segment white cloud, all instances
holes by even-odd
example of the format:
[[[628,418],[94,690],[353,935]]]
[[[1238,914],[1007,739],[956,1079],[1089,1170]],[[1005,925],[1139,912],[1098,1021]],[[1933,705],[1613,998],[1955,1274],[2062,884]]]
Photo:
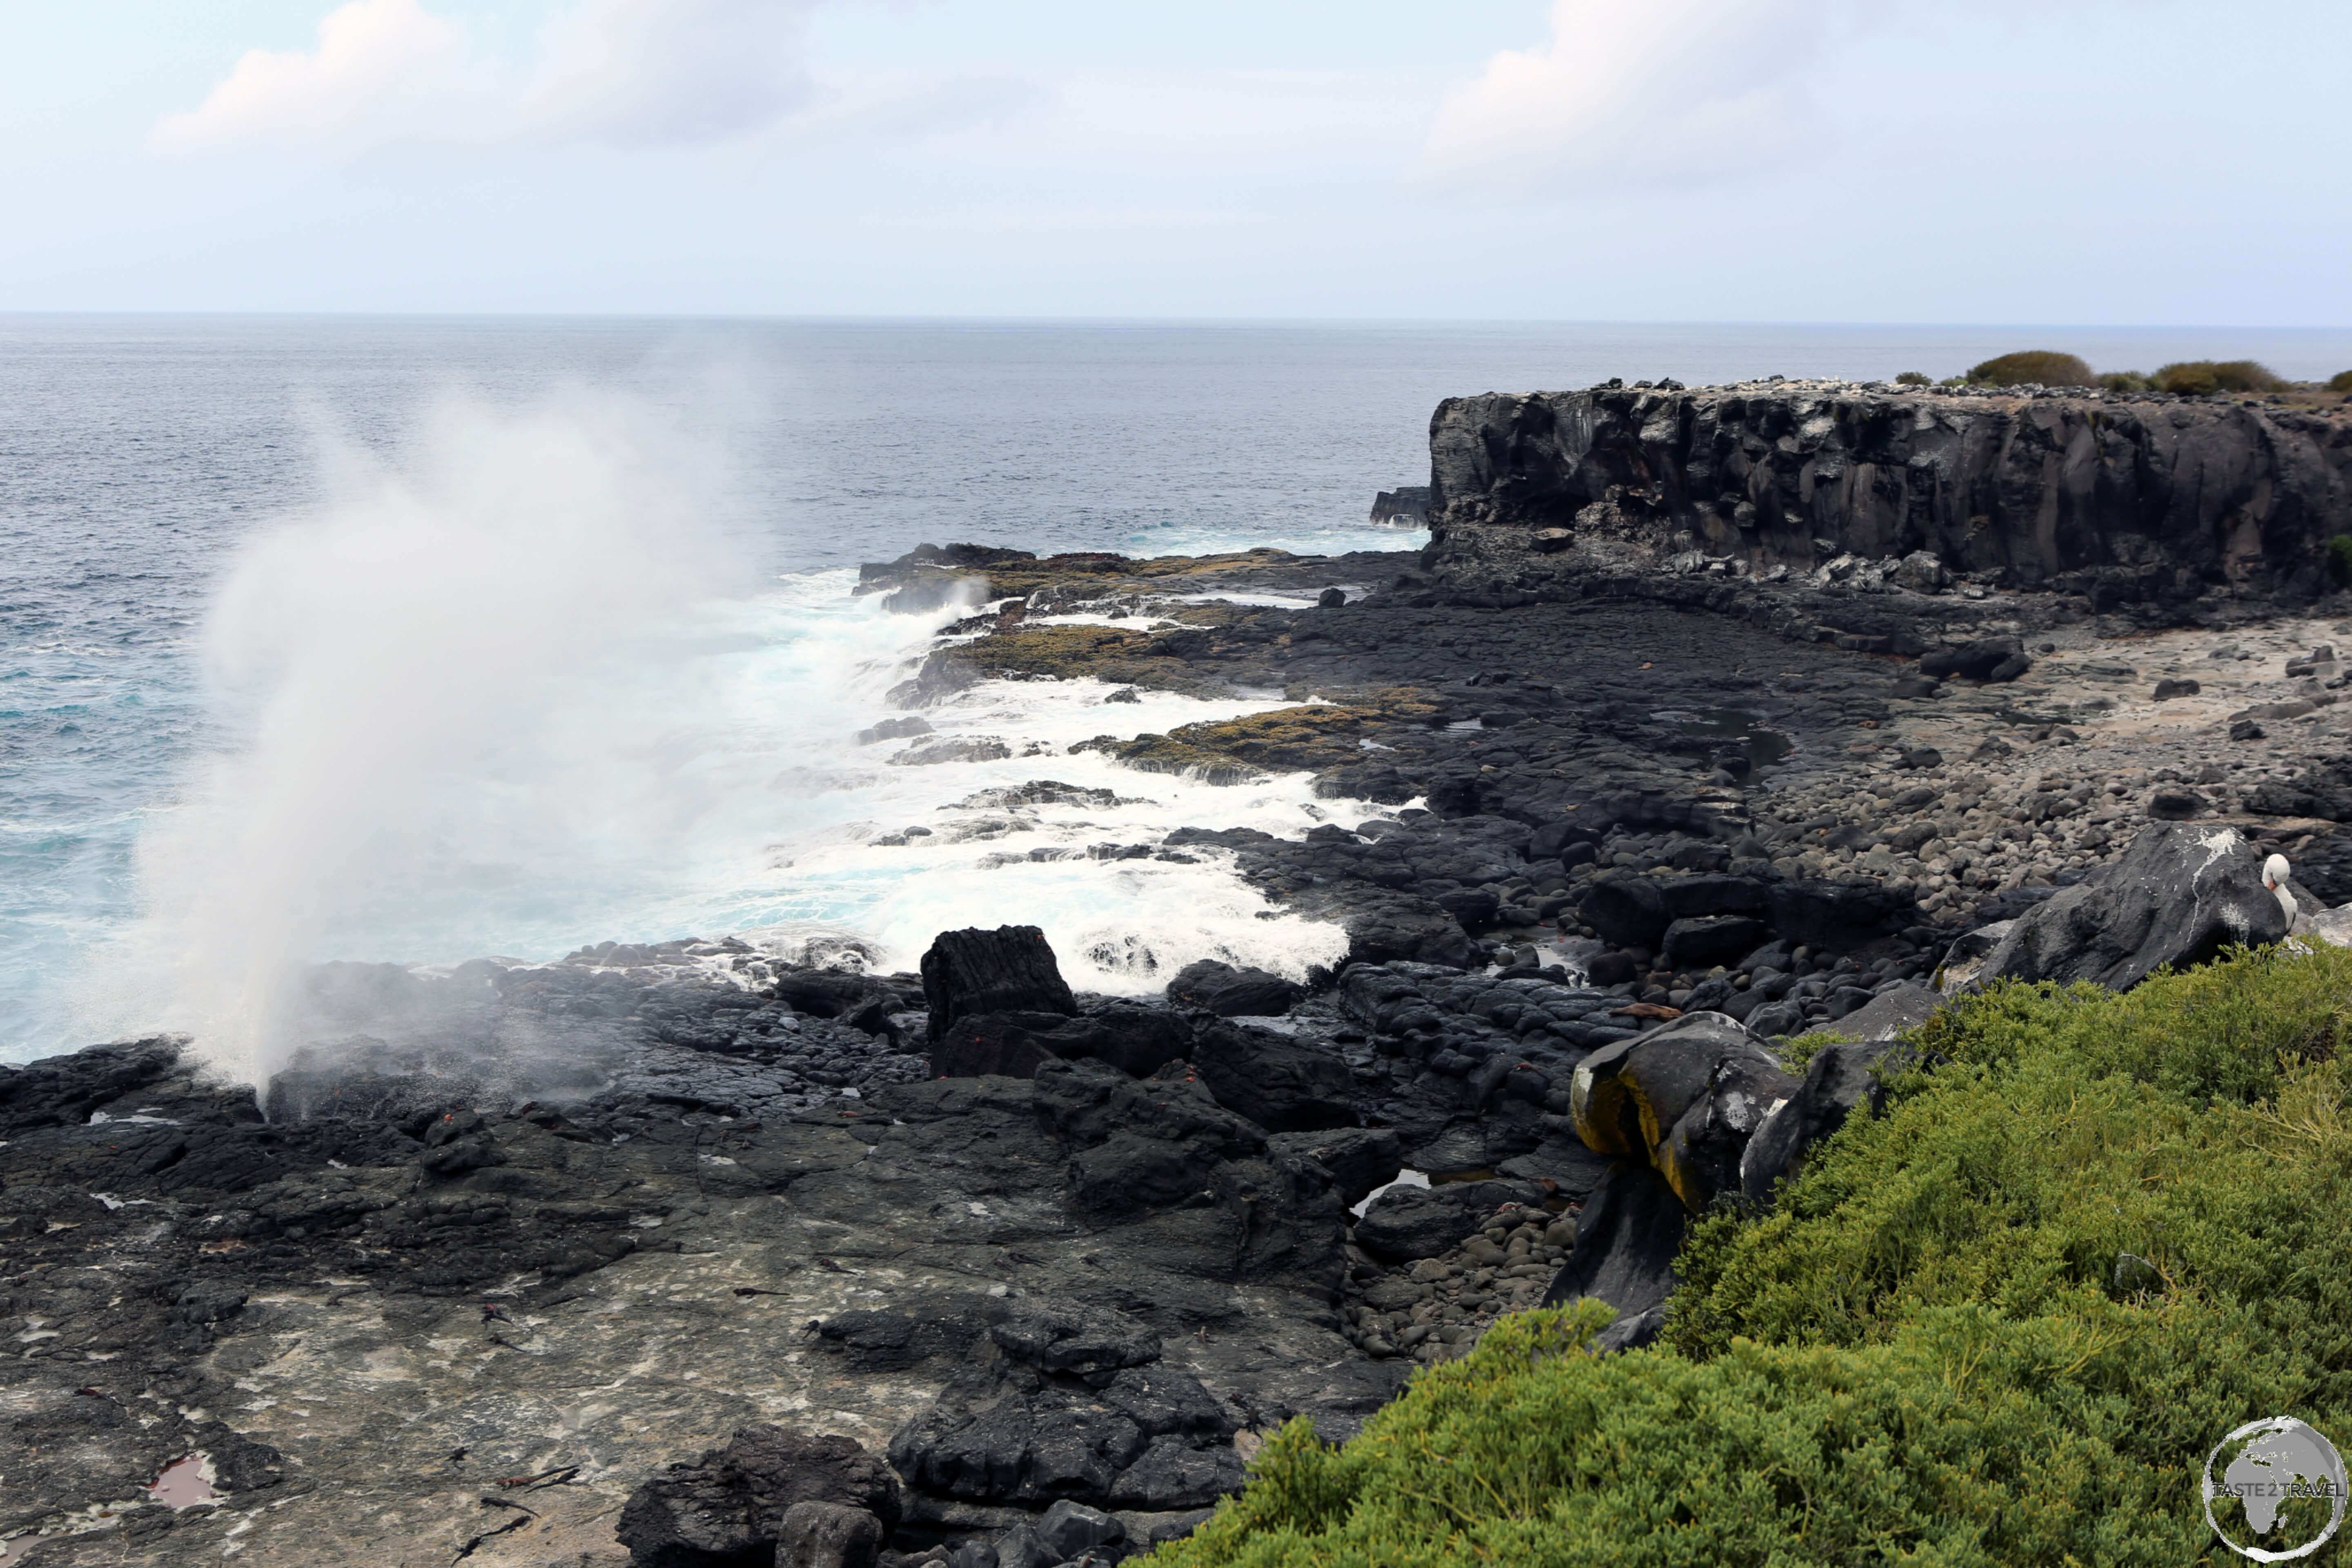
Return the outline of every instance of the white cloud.
[[[719,141],[772,125],[817,96],[806,68],[805,22],[815,0],[580,0],[544,25],[528,58],[513,64],[484,52],[463,24],[435,14],[415,0],[349,0],[321,20],[316,48],[299,51],[249,50],[194,111],[168,116],[155,129],[159,145],[184,151],[265,150],[299,157],[340,159],[388,151],[518,151],[581,144],[642,146]]]
[[[1822,0],[1554,0],[1551,37],[1535,50],[1497,52],[1477,80],[1448,98],[1407,174],[1412,184],[1433,188],[1514,191],[1533,188],[1590,190],[1751,180],[1771,162],[1802,153],[1816,119],[1801,74],[1819,52],[1824,30]]]

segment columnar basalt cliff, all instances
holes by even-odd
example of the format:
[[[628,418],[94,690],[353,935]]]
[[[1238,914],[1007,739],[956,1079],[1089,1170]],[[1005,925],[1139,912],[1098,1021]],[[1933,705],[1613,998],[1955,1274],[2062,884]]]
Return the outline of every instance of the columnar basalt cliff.
[[[1451,575],[1550,577],[1570,570],[1666,563],[1693,554],[1745,572],[1812,572],[1842,555],[1874,561],[1931,553],[1913,569],[1941,587],[1936,569],[1981,583],[2088,595],[2100,608],[2136,604],[2185,605],[2212,595],[2307,602],[2333,589],[2326,540],[2352,528],[2352,422],[2341,410],[2078,392],[1910,393],[1870,384],[1777,381],[1716,387],[1608,384],[1585,391],[1452,397],[1431,420],[1431,565]]]

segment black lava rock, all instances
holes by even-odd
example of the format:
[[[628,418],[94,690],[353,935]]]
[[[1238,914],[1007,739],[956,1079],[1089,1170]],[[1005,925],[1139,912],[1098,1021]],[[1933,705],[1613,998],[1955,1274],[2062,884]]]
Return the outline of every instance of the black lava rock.
[[[1303,995],[1303,988],[1281,977],[1257,969],[1240,969],[1213,960],[1202,960],[1184,967],[1165,989],[1169,1001],[1179,1005],[1198,1008],[1226,1017],[1250,1016],[1279,1016],[1287,1012]]]
[[[1606,1301],[1618,1311],[1618,1319],[1595,1340],[1596,1349],[1610,1350],[1648,1344],[1663,1327],[1664,1304],[1674,1287],[1673,1264],[1688,1223],[1683,1205],[1662,1177],[1650,1166],[1628,1163],[1614,1168],[1589,1199],[1579,1219],[1576,1245],[1542,1300],[1545,1306],[1558,1306],[1590,1297]]]
[[[1014,1012],[1075,1015],[1078,1009],[1041,929],[1032,926],[1007,926],[990,931],[972,928],[940,933],[920,963],[932,1040],[940,1040],[958,1019],[976,1014]]]
[[[796,1504],[819,1501],[859,1510],[877,1520],[886,1536],[900,1517],[899,1486],[888,1465],[845,1436],[811,1436],[773,1424],[742,1427],[725,1444],[691,1463],[674,1464],[634,1491],[623,1510],[616,1533],[639,1568],[719,1568],[772,1552],[782,1537],[786,1514]]]
[[[2233,829],[2167,823],[2143,830],[2120,857],[2100,867],[2080,884],[2059,890],[2021,917],[1986,960],[1979,979],[2093,981],[2119,992],[2135,984],[2159,965],[2188,966],[2212,957],[2227,943],[2253,945],[2278,941],[2288,933],[2289,919],[2262,879],[2263,854]]]

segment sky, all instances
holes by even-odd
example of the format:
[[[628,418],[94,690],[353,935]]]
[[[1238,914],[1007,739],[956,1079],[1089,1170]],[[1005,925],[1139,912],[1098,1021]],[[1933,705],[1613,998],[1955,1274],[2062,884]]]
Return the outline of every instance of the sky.
[[[0,0],[0,310],[569,312],[572,313],[2352,326],[2352,184],[2343,149],[2352,5],[2137,0]]]

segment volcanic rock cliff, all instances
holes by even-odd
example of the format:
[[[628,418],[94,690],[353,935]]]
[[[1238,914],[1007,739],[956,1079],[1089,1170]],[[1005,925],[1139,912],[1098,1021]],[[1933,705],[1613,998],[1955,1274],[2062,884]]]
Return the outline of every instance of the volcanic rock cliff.
[[[1773,381],[1704,388],[1610,383],[1585,391],[1453,397],[1439,405],[1431,423],[1430,565],[1449,580],[1535,583],[1587,569],[1674,563],[1741,574],[1811,573],[1843,556],[1869,561],[1931,555],[1911,568],[1919,586],[2016,586],[2088,595],[2095,607],[2185,607],[2214,595],[2305,603],[2333,589],[2327,539],[2352,528],[2352,422],[2342,412],[2255,403],[2073,391],[1908,392],[1868,383]]]

